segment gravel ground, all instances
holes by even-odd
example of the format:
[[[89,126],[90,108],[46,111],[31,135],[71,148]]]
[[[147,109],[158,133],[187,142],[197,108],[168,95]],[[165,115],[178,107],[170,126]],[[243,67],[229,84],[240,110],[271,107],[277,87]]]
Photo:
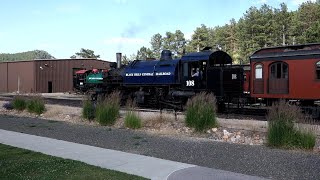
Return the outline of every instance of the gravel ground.
[[[270,149],[264,146],[257,146],[243,145],[219,142],[212,141],[208,139],[190,138],[191,137],[181,138],[177,138],[165,136],[153,135],[137,131],[87,125],[81,125],[57,121],[53,121],[34,118],[0,115],[0,128],[2,129],[20,132],[59,139],[84,144],[118,150],[176,161],[225,170],[240,173],[276,179],[318,179],[320,176],[320,158],[319,154],[309,152],[280,150],[276,149]]]
[[[198,133],[194,131],[194,129],[186,127],[183,113],[179,114],[176,119],[174,115],[171,111],[163,111],[161,116],[159,112],[149,111],[140,111],[136,113],[141,117],[143,126],[140,130],[145,131],[148,133],[183,137],[187,136],[189,137],[204,138],[219,141],[225,141],[235,143],[244,144],[261,145],[265,142],[265,138],[267,122],[265,121],[240,120],[236,119],[229,119],[217,118],[219,127],[208,130],[204,133]],[[7,110],[1,107],[7,102],[0,100],[0,114],[11,115],[13,116],[39,118],[50,120],[63,121],[70,123],[84,125],[100,126],[96,121],[88,121],[82,118],[81,115],[82,108],[59,105],[46,104],[46,111],[39,116],[26,111]],[[124,118],[127,111],[120,110],[120,116],[112,127],[116,128],[124,128]]]

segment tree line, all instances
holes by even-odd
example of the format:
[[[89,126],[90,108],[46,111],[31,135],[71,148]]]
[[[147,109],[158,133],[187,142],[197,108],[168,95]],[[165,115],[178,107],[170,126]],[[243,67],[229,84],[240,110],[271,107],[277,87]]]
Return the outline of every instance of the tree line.
[[[223,50],[232,55],[235,63],[248,63],[249,56],[255,51],[261,48],[265,47],[300,44],[320,42],[320,0],[314,2],[308,2],[301,4],[296,11],[288,11],[288,6],[284,3],[280,4],[280,8],[274,8],[266,4],[262,5],[260,8],[254,7],[250,7],[238,21],[231,19],[230,22],[222,26],[208,27],[203,24],[195,29],[190,40],[186,40],[182,31],[178,30],[174,32],[166,32],[163,36],[159,33],[152,36],[150,42],[150,48],[142,47],[134,54],[128,57],[124,54],[124,64],[135,59],[160,58],[160,54],[163,49],[170,49],[175,57],[180,57],[182,54],[195,51],[199,51],[206,47],[211,47]]]
[[[34,51],[30,51],[24,52],[11,54],[7,53],[0,53],[0,62],[7,61],[16,61],[25,60],[42,59],[56,59],[52,55],[45,51],[41,50],[32,50]]]
[[[18,53],[9,54],[11,53],[0,53],[0,62],[7,61],[19,61],[24,60],[43,59],[55,59],[55,57],[43,50],[32,50],[34,51],[30,51]],[[72,58],[70,59],[85,58],[92,58],[96,59],[100,58],[100,55],[95,55],[94,51],[93,50],[81,48],[79,52],[77,52],[69,58]]]

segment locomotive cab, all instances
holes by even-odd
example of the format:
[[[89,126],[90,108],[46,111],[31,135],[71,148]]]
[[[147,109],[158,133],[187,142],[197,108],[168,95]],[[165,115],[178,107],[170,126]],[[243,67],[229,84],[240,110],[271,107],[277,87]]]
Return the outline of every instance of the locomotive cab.
[[[218,98],[222,99],[226,97],[231,97],[235,96],[239,97],[243,92],[243,68],[237,67],[232,67],[232,59],[226,52],[218,50],[218,51],[204,50],[200,52],[189,53],[181,58],[182,69],[181,76],[181,82],[183,89],[187,90],[202,91],[206,91],[213,92]]]
[[[200,60],[202,61],[196,60],[190,60],[192,61],[182,63],[182,76],[181,74],[182,83],[181,83],[184,89],[205,89],[206,87],[207,61],[205,60]]]

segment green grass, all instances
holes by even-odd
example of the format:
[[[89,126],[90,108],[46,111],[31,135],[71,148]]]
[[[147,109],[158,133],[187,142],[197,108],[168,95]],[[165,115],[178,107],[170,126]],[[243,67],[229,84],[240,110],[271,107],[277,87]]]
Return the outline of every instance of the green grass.
[[[216,99],[214,95],[205,93],[201,93],[197,95],[188,100],[186,108],[186,125],[189,127],[195,128],[196,131],[203,131],[210,128],[218,126],[216,118]]]
[[[82,114],[83,118],[90,120],[94,119],[95,115],[95,109],[93,104],[92,101],[88,100],[84,100],[86,101],[83,101],[83,105]]]
[[[39,115],[43,113],[45,110],[45,104],[43,98],[39,97],[34,97],[28,101],[27,102],[27,108],[28,112],[33,113],[35,113]]]
[[[78,161],[68,160],[47,155],[22,149],[0,144],[0,179],[60,179],[126,179],[144,179],[144,178],[124,173],[106,169],[86,164]]]
[[[24,98],[21,96],[15,96],[12,101],[13,108],[17,110],[22,111],[25,109],[27,104],[25,98]]]
[[[294,148],[311,149],[315,146],[316,138],[315,134],[311,131],[305,130],[300,130],[296,128],[294,124],[303,120],[303,122],[305,118],[301,112],[300,108],[296,106],[288,104],[284,101],[280,101],[272,106],[269,111],[267,119],[268,119],[268,124],[267,141],[269,146],[287,148]]]
[[[102,125],[113,125],[118,117],[119,117],[120,105],[120,96],[118,92],[113,92],[103,101],[98,103],[96,107],[96,109],[95,116],[97,121]]]
[[[135,112],[131,111],[130,111],[126,113],[125,120],[125,126],[132,129],[137,129],[142,127],[142,123],[140,118],[139,118]]]

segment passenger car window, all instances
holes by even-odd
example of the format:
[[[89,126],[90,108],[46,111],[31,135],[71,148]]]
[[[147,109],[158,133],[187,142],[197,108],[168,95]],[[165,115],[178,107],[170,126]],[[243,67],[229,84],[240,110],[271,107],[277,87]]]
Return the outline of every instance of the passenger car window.
[[[263,65],[259,64],[255,66],[255,79],[262,79],[262,66]]]
[[[319,79],[320,81],[320,62],[319,60],[316,64],[316,75],[317,79]]]
[[[273,63],[270,67],[270,77],[276,79],[287,79],[288,77],[288,65],[286,63],[282,62],[275,62],[277,63]]]

